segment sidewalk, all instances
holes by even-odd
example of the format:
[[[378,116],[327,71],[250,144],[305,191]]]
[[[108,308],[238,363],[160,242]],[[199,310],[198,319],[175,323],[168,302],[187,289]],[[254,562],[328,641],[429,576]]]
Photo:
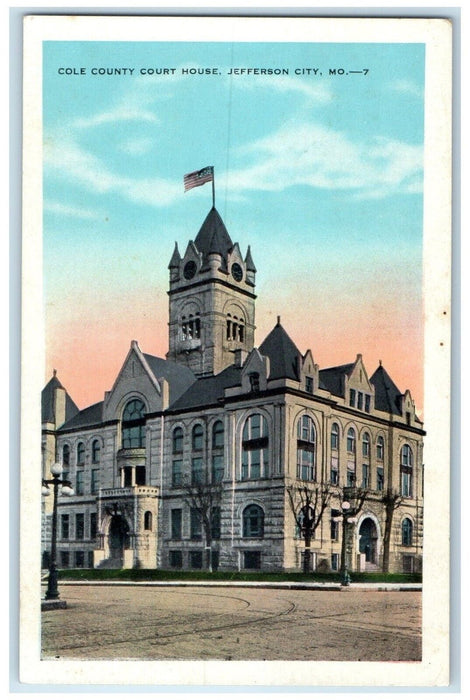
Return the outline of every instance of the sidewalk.
[[[255,588],[301,590],[346,591],[350,590],[361,591],[393,591],[397,592],[410,591],[422,591],[422,583],[375,583],[371,582],[361,583],[352,583],[346,587],[334,582],[293,582],[289,581],[281,582],[257,581],[202,581],[198,580],[192,581],[188,580],[158,581],[114,581],[92,580],[88,581],[62,580],[58,583],[60,587],[69,585],[80,586],[117,586],[150,587],[178,587],[229,588]]]

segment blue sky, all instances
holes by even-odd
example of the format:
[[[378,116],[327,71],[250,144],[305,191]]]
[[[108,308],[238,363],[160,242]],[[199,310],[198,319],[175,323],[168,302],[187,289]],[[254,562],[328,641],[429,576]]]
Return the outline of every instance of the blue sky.
[[[338,320],[355,317],[354,328],[368,313],[367,348],[376,327],[376,343],[385,359],[390,337],[411,337],[415,354],[421,353],[421,286],[424,45],[414,44],[191,43],[45,42],[43,55],[44,201],[44,251],[46,330],[49,350],[48,367],[59,356],[62,328],[71,334],[71,320],[103,316],[105,306],[123,307],[131,294],[155,296],[154,325],[162,329],[155,348],[142,348],[160,355],[166,346],[167,265],[176,239],[183,251],[188,240],[195,237],[211,205],[210,184],[183,194],[183,174],[210,164],[215,166],[216,205],[234,241],[239,241],[243,252],[250,243],[258,273],[258,345],[272,325],[270,313],[281,313],[295,341],[306,341],[305,327],[309,326],[310,348],[318,348],[322,366],[337,363],[326,361],[327,345],[334,348],[334,325],[325,327],[337,306]],[[227,75],[232,68],[288,68],[289,75]],[[134,68],[132,75],[92,75],[92,68]],[[344,362],[361,352],[359,332],[344,351]],[[121,330],[126,339],[140,310],[133,305]],[[182,75],[182,68],[217,68],[218,75]],[[171,75],[140,75],[140,69],[175,68]],[[85,69],[83,75],[60,75],[59,68]],[[295,75],[295,68],[318,69],[317,75]],[[302,299],[301,307],[293,308],[293,288]],[[329,68],[344,69],[344,75],[329,75]],[[140,315],[151,313],[143,303]]]

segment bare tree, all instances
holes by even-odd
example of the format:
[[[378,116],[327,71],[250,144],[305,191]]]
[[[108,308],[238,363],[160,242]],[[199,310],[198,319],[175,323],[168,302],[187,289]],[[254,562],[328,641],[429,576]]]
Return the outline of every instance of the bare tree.
[[[200,520],[206,552],[206,569],[212,573],[212,542],[215,536],[220,529],[220,506],[222,490],[222,484],[219,482],[210,482],[202,478],[183,481],[182,488],[184,493],[183,500],[196,515]]]
[[[289,485],[286,489],[288,495],[290,507],[295,519],[298,530],[304,542],[305,552],[303,563],[303,572],[308,573],[310,569],[311,555],[311,542],[315,535],[315,531],[321,522],[324,512],[330,503],[331,493],[327,484],[313,484],[310,482],[303,481]]]
[[[383,554],[382,570],[385,574],[389,572],[390,562],[390,553],[391,537],[394,512],[399,507],[403,500],[402,496],[398,492],[391,489],[387,489],[382,498],[382,502],[385,507],[385,524],[383,546],[384,547]]]

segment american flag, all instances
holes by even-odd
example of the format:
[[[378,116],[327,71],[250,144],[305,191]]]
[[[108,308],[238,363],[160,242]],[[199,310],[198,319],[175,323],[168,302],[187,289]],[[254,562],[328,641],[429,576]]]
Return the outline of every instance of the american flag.
[[[214,177],[214,170],[213,166],[208,166],[200,170],[192,172],[188,174],[184,175],[184,188],[185,192],[195,187],[201,186],[208,182],[213,181]]]

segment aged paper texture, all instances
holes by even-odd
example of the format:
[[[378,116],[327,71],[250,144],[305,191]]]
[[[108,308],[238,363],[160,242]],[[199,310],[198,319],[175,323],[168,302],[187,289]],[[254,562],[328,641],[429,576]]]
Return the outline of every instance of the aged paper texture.
[[[449,484],[451,213],[451,24],[446,20],[49,16],[31,15],[24,21],[23,293],[22,300],[20,671],[22,683],[163,686],[444,686],[449,679]],[[181,655],[173,658],[157,640],[169,618],[173,593],[135,586],[99,589],[58,584],[68,609],[40,613],[48,565],[51,509],[39,492],[39,474],[47,481],[51,464],[59,460],[74,490],[69,509],[59,504],[57,562],[62,569],[201,569],[206,561],[196,520],[184,512],[189,496],[172,501],[184,482],[183,432],[192,436],[192,488],[210,453],[213,483],[223,481],[222,505],[211,508],[220,520],[207,548],[212,567],[232,571],[308,569],[331,576],[357,572],[422,573],[422,592],[372,591],[365,621],[381,595],[389,595],[389,609],[372,628],[384,647],[378,656],[340,655],[343,641],[360,646],[361,623],[353,617],[358,589],[290,593],[266,589],[259,600],[251,590],[215,603],[214,615],[233,615],[230,630],[239,625],[248,607],[259,617],[233,640],[246,644],[246,656],[217,652],[228,641],[207,615],[207,635],[187,649],[202,597],[174,633],[182,638]],[[302,540],[306,526],[293,519],[281,480],[289,471],[291,443],[293,476],[312,483],[328,481],[328,509],[311,542]],[[254,643],[273,633],[281,646],[295,628],[310,641],[279,656],[275,645],[257,655]],[[340,596],[328,615],[331,640],[317,656],[318,617],[330,594]],[[387,535],[387,515],[381,516],[387,484],[396,484],[396,517]],[[360,486],[368,495],[358,512],[337,494]],[[143,606],[149,595],[150,632],[132,608],[134,599]],[[340,550],[337,523],[341,520],[353,543]],[[106,644],[114,633],[117,637],[112,654]],[[304,403],[310,393],[319,405]]]

